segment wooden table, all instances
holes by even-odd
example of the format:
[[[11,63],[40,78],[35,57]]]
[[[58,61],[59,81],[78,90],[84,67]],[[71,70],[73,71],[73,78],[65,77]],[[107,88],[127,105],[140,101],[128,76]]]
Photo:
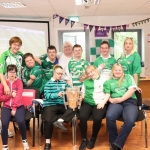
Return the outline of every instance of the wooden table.
[[[140,83],[139,86],[142,90],[142,98],[145,99],[149,99],[150,101],[150,75],[149,77],[143,78],[140,79]]]

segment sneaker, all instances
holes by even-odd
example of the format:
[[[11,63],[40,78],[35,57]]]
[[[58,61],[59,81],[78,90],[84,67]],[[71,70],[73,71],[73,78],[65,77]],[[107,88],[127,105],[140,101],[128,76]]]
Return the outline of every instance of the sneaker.
[[[53,125],[65,131],[67,131],[67,128],[60,122],[57,121],[53,123]]]
[[[3,146],[2,150],[9,150],[8,145],[3,145]]]
[[[132,128],[132,129],[136,128],[136,124],[134,124]],[[123,125],[120,127],[122,130]]]
[[[24,150],[30,150],[30,148],[29,148],[27,140],[23,140],[22,142],[24,147]]]
[[[13,138],[14,134],[13,136],[12,132],[10,132],[9,128],[8,130],[8,138]]]
[[[96,138],[91,138],[88,144],[87,145],[88,150],[89,149],[93,149],[95,144]]]
[[[88,139],[82,139],[82,142],[79,148],[79,150],[85,150],[89,142]]]
[[[121,150],[121,148],[120,148],[114,144],[112,144],[112,150]]]
[[[46,143],[44,149],[45,150],[50,150],[51,146],[51,143]]]

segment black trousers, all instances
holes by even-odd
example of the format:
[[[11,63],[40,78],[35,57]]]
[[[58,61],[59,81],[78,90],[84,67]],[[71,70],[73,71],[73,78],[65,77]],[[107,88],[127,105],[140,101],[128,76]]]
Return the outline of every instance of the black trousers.
[[[80,124],[80,128],[81,134],[82,139],[85,139],[87,136],[87,120],[88,120],[90,115],[92,114],[93,120],[92,135],[93,138],[97,138],[98,133],[100,129],[102,120],[105,115],[106,115],[107,105],[105,105],[103,109],[97,109],[97,105],[93,106],[90,105],[86,103],[82,103],[81,107],[79,111]]]
[[[64,105],[60,105],[62,104],[58,105],[50,106],[44,107],[44,108],[43,112],[42,117],[44,120],[44,131],[45,137],[46,139],[50,139],[52,137],[53,129],[53,121],[54,123],[57,119],[62,118],[66,123],[70,122],[73,117],[74,117],[77,112],[77,108],[74,112],[73,110],[69,108],[66,110]]]

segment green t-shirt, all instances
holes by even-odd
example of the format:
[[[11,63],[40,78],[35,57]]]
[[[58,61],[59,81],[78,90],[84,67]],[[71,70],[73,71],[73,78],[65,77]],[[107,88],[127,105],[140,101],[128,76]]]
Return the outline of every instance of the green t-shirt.
[[[104,86],[104,93],[109,93],[111,98],[119,98],[123,96],[128,90],[128,89],[132,88],[136,88],[137,87],[134,80],[132,76],[128,74],[125,74],[123,81],[119,87],[118,84],[118,79],[114,78],[113,78],[109,80],[105,81]],[[134,93],[131,97],[131,98],[136,99],[137,99]]]
[[[120,59],[120,63],[123,67],[124,68],[124,72],[125,74],[129,74],[133,76],[135,74],[136,74],[140,75],[141,71],[141,62],[140,55],[136,52],[134,52],[134,53],[130,55],[127,57],[126,58],[126,54],[123,58],[123,55]]]
[[[12,53],[9,48],[8,50],[3,52],[0,57],[0,73],[1,73],[5,74],[6,72],[7,66],[11,64],[12,64],[16,65],[17,69],[18,73],[17,71],[17,75],[20,79],[21,77],[21,73],[22,59],[23,54],[19,51],[15,54],[17,55],[12,54]]]
[[[96,69],[97,67],[100,72],[101,78],[103,76],[107,79],[111,78],[110,77],[111,71],[113,66],[116,62],[115,58],[110,55],[109,56],[108,58],[104,58],[101,56],[100,56],[95,60],[94,65],[96,67]],[[105,64],[105,67],[103,69],[99,68],[100,63],[101,64]]]
[[[88,105],[94,106],[100,103],[102,103],[105,97],[105,93],[103,91],[103,83],[104,83],[102,79],[101,80],[100,75],[96,80],[90,79],[86,79],[83,83],[81,92],[83,93],[84,97],[83,103],[84,102],[90,104]]]
[[[73,58],[70,58],[72,59],[68,62],[68,66],[66,68],[65,74],[65,78],[63,79],[67,80],[71,80],[73,84],[73,86],[82,86],[82,82],[79,81],[79,80],[81,77],[85,72],[86,67],[90,64],[86,61],[87,60],[81,59],[78,61]]]
[[[24,84],[24,86],[27,86],[27,84],[30,79],[30,75],[34,75],[36,78],[30,86],[30,87],[37,88],[39,89],[40,93],[42,93],[44,89],[44,84],[43,83],[44,79],[42,75],[42,70],[39,68],[40,67],[35,65],[33,68],[29,68],[26,66],[23,68],[22,73],[22,80]]]

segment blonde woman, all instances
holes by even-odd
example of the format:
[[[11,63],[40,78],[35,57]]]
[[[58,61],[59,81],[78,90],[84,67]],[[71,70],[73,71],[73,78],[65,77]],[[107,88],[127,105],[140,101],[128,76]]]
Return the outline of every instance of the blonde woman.
[[[86,147],[90,149],[94,148],[95,142],[99,131],[101,126],[101,122],[103,118],[106,113],[107,106],[106,105],[107,101],[109,97],[109,94],[105,94],[103,91],[103,80],[100,76],[97,69],[93,66],[91,65],[86,68],[86,75],[89,77],[83,82],[82,89],[83,90],[81,90],[83,94],[81,99],[83,100],[79,113],[80,119],[80,128],[82,140],[79,150],[85,150],[86,148]],[[93,119],[93,125],[92,129],[93,129],[90,141],[88,141],[87,136],[87,121],[89,118],[89,117],[92,113]]]
[[[109,141],[111,145],[111,150],[121,150],[123,147],[127,138],[131,131],[135,121],[136,121],[138,114],[137,101],[136,97],[134,93],[137,87],[134,80],[132,76],[128,74],[124,74],[123,67],[119,64],[115,64],[112,69],[111,78],[111,79],[106,81],[104,84],[104,91],[106,94],[110,94],[109,102],[110,102],[107,112],[106,117],[106,122],[109,134]],[[118,133],[117,131],[116,120],[121,116],[121,114],[124,120],[124,124],[122,127],[121,131]]]
[[[122,55],[120,59],[120,63],[123,67],[124,68],[124,72],[125,74],[129,74],[132,75],[135,81],[136,85],[138,85],[140,75],[141,71],[141,66],[140,61],[141,63],[140,54],[139,56],[138,52],[135,51],[133,38],[131,38],[127,37],[124,42],[123,54]]]

